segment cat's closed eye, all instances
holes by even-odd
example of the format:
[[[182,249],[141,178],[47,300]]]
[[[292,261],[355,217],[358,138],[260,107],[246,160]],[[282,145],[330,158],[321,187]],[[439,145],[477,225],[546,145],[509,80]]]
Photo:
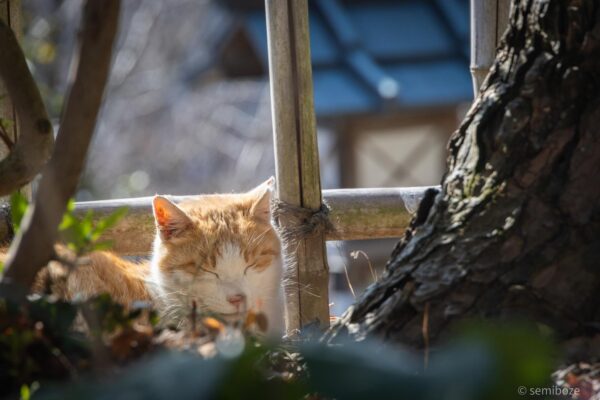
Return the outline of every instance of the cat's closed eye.
[[[218,279],[220,279],[220,278],[219,274],[215,272],[202,267],[203,266],[198,266],[199,269],[203,271],[213,275]]]
[[[254,263],[252,264],[251,264],[245,267],[244,271],[244,275],[247,275],[248,270],[252,269],[256,264]]]

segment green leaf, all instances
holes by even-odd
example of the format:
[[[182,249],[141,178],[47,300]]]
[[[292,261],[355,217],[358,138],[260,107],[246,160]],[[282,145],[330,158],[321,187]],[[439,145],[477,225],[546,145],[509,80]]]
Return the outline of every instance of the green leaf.
[[[93,214],[94,214],[92,210],[88,210],[85,215],[84,218],[80,221],[80,225],[81,229],[80,231],[82,236],[88,239],[91,235],[93,227]]]
[[[39,388],[39,383],[35,380],[31,385],[27,385],[25,384],[21,386],[20,391],[20,399],[23,400],[30,400],[33,395]]]
[[[69,199],[66,209],[66,213],[71,214],[75,209],[75,203],[74,199]]]
[[[12,194],[10,198],[11,216],[12,221],[15,232],[18,232],[22,220],[27,210],[28,206],[28,202],[26,197],[21,193],[17,191]]]
[[[22,385],[20,391],[20,396],[21,400],[30,400],[31,392],[30,394],[29,386],[27,385]]]
[[[66,231],[70,228],[77,222],[75,218],[71,214],[65,213],[62,220],[60,225],[59,226],[59,231]]]
[[[107,241],[98,242],[102,234],[108,229],[116,224],[127,212],[127,208],[120,208],[106,217],[98,218],[94,221],[94,214],[92,210],[87,211],[83,218],[79,219],[74,215],[74,203],[70,201],[64,216],[59,229],[63,234],[69,248],[79,254],[82,254],[90,251],[107,249],[111,247],[111,243]]]
[[[114,212],[107,216],[99,220],[94,228],[93,239],[96,240],[108,229],[112,227],[124,216],[125,216],[128,211],[128,207],[121,207]]]
[[[111,241],[103,241],[101,242],[96,242],[91,245],[91,249],[95,251],[103,250],[107,250],[113,247],[113,242]]]

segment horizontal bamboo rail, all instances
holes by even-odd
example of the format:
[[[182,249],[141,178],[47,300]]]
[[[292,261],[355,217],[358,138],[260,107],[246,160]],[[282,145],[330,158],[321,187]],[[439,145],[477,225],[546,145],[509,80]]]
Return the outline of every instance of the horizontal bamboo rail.
[[[348,240],[386,238],[397,238],[403,234],[427,187],[408,188],[348,189],[323,190],[323,197],[330,210],[329,217],[332,228],[326,235],[326,240]],[[151,197],[81,202],[76,204],[76,213],[83,214],[92,209],[96,217],[101,217],[113,212],[121,207],[127,207],[129,211],[125,217],[105,233],[102,239],[113,241],[113,251],[122,255],[149,255],[154,235],[154,224],[151,207]],[[179,202],[195,196],[171,196],[172,201]]]

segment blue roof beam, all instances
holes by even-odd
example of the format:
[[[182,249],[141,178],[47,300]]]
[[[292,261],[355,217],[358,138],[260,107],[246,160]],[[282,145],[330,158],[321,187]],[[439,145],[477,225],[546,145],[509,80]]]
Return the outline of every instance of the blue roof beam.
[[[461,3],[461,0],[435,0],[432,4],[437,15],[440,19],[444,27],[447,31],[451,39],[456,50],[466,62],[470,62],[469,26],[461,23],[468,18],[468,7],[455,6]]]
[[[392,103],[398,98],[400,91],[398,82],[385,72],[368,53],[364,50],[362,41],[359,36],[346,12],[338,0],[321,0],[313,3],[316,7],[331,30],[336,40],[344,50],[345,55],[344,60],[351,69],[368,88],[373,92],[385,103]]]
[[[384,71],[364,50],[355,50],[347,54],[346,61],[356,75],[385,102],[391,102],[396,100],[400,93],[400,88],[398,82]]]
[[[333,32],[335,37],[342,47],[346,49],[359,48],[362,44],[360,38],[353,25],[350,19],[343,8],[337,0],[319,0],[312,3],[319,11]]]

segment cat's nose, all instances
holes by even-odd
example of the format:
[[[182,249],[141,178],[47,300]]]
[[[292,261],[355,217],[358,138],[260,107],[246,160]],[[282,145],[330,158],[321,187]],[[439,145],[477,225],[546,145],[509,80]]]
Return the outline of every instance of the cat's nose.
[[[245,300],[245,296],[242,294],[237,294],[233,295],[227,296],[227,301],[231,304],[236,307],[239,307]]]

